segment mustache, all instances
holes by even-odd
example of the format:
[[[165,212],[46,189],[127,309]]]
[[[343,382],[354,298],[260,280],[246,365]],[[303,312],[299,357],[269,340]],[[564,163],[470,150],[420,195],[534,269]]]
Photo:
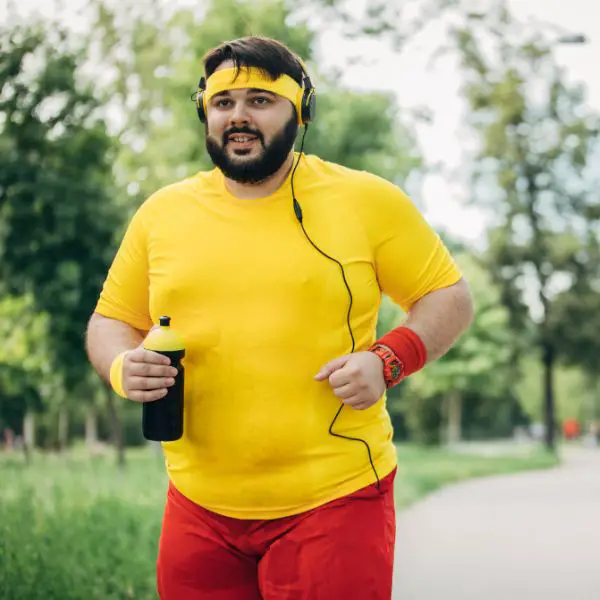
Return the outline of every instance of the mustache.
[[[264,139],[260,131],[254,130],[247,127],[233,127],[224,132],[222,141],[224,147],[229,141],[228,137],[234,134],[245,134],[255,136],[261,143],[264,147]]]

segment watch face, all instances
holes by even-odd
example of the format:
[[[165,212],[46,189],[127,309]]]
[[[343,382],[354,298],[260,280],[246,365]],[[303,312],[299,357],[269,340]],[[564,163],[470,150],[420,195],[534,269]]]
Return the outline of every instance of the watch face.
[[[391,362],[390,367],[391,375],[394,380],[401,376],[401,371],[402,371],[400,362],[395,360]]]

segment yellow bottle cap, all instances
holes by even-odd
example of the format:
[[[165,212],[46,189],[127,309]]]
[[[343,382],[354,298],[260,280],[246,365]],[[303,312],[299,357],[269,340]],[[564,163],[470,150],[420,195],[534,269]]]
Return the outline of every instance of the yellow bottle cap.
[[[143,342],[144,348],[150,350],[160,352],[167,352],[180,351],[185,349],[185,345],[182,337],[175,330],[171,329],[170,324],[171,319],[167,316],[161,316],[159,320],[160,327],[152,330]]]

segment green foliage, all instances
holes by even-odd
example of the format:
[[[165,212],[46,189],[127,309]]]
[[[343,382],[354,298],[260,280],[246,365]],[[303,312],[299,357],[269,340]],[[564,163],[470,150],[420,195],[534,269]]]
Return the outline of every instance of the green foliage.
[[[587,256],[576,267],[580,274],[570,290],[559,293],[555,298],[553,316],[554,327],[560,346],[564,362],[568,364],[581,366],[592,379],[598,377],[598,357],[600,353],[600,339],[598,335],[600,325],[600,214],[587,217],[593,222],[585,250],[580,253]]]
[[[43,393],[57,378],[53,373],[47,357],[48,331],[48,320],[46,315],[35,312],[33,299],[30,294],[22,297],[6,296],[0,300],[0,339],[4,340],[0,348],[0,431],[5,425],[19,432],[26,409],[35,410],[41,408]]]
[[[558,423],[563,422],[567,419],[576,419],[581,423],[586,423],[594,406],[596,414],[600,417],[600,397],[595,386],[594,378],[589,376],[577,366],[568,366],[560,364],[556,370],[556,413]],[[521,362],[521,370],[522,376],[516,386],[517,393],[523,408],[532,420],[541,421],[543,417],[542,406],[543,395],[542,380],[542,368],[540,362],[540,358],[536,352],[524,357]]]
[[[437,446],[443,442],[442,429],[444,421],[443,410],[443,396],[436,394],[425,394],[413,393],[412,380],[400,386],[406,385],[407,389],[403,395],[400,410],[404,417],[410,440],[424,446]]]
[[[0,598],[79,600],[83,597],[95,600],[156,599],[155,560],[166,485],[161,461],[146,452],[142,460],[133,458],[131,470],[123,474],[102,457],[90,461],[75,457],[64,461],[35,456],[33,468],[27,468],[16,461],[0,463],[1,479],[13,484],[2,488],[0,504]]]
[[[0,300],[0,338],[4,341],[0,347],[0,364],[22,369],[34,383],[40,383],[47,363],[46,353],[48,340],[47,335],[48,320],[46,315],[36,313],[34,309],[34,301],[31,294],[20,297],[6,296]]]
[[[120,222],[110,201],[111,191],[110,175],[113,145],[97,113],[99,105],[93,87],[78,82],[78,69],[83,53],[67,47],[66,35],[59,30],[47,31],[34,25],[0,30],[0,147],[4,151],[0,167],[0,290],[14,295],[31,294],[36,310],[46,314],[50,340],[46,347],[69,384],[79,380],[88,367],[83,345],[83,333],[99,292],[114,246],[115,229]]]
[[[0,559],[3,565],[0,586],[9,595],[0,597],[9,598],[79,600],[83,597],[95,600],[120,600],[128,598],[154,598],[155,580],[153,557],[159,526],[159,511],[155,511],[154,521],[141,519],[138,508],[110,499],[99,499],[87,508],[70,511],[59,503],[56,512],[42,519],[30,496],[24,491],[15,501],[0,505],[0,519],[9,525],[3,528],[3,539],[0,543]]]
[[[318,118],[310,126],[306,136],[308,152],[316,154],[326,160],[339,163],[351,168],[369,171],[396,183],[402,186],[407,176],[421,166],[421,159],[416,150],[416,141],[410,129],[403,125],[400,114],[394,105],[394,99],[386,94],[376,92],[364,93],[356,93],[349,90],[341,89],[336,85],[326,84],[319,89],[318,102]]]

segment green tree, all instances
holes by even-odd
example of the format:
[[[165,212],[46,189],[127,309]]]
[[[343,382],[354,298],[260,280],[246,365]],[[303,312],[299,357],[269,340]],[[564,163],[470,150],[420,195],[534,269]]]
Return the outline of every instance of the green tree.
[[[0,348],[0,431],[7,427],[17,434],[24,435],[24,448],[28,457],[33,433],[26,427],[29,420],[33,425],[33,414],[42,410],[50,392],[55,392],[62,389],[60,374],[54,373],[48,357],[48,322],[47,315],[36,313],[33,297],[29,294],[21,297],[4,296],[0,301],[0,338],[3,342]]]
[[[555,324],[557,335],[561,341],[561,353],[566,363],[580,366],[593,377],[598,375],[598,357],[600,353],[600,339],[597,333],[600,329],[600,202],[597,195],[595,202],[587,207],[587,221],[588,235],[578,256],[578,261],[572,266],[578,270],[579,277],[575,280],[571,289],[557,294],[555,302]]]
[[[0,293],[15,295],[27,294],[34,303],[32,310],[46,315],[49,340],[46,345],[47,359],[63,378],[72,398],[77,397],[78,387],[86,378],[89,367],[84,348],[83,338],[87,320],[92,311],[114,248],[115,232],[122,222],[112,203],[111,164],[114,153],[113,143],[98,112],[99,105],[93,84],[83,83],[78,68],[85,56],[85,48],[71,48],[67,34],[59,29],[32,24],[0,29],[0,147],[2,155],[0,166]]]
[[[498,1],[493,9],[454,29],[453,37],[458,47],[466,83],[464,87],[469,106],[469,121],[481,141],[474,165],[474,195],[481,204],[491,206],[494,216],[494,226],[490,233],[487,263],[495,281],[500,285],[502,302],[510,311],[511,325],[515,331],[533,330],[533,346],[540,349],[543,365],[543,382],[547,447],[553,450],[555,437],[554,368],[560,356],[561,330],[571,325],[573,316],[557,310],[557,300],[575,296],[589,273],[588,231],[593,212],[593,191],[587,172],[590,167],[599,129],[598,118],[586,105],[582,88],[568,85],[552,54],[552,48],[538,32],[530,28],[521,28],[506,9],[504,2]]]
[[[571,290],[558,294],[555,301],[554,319],[557,337],[560,341],[559,349],[563,362],[579,371],[586,386],[582,395],[585,407],[577,413],[580,419],[595,428],[600,427],[600,374],[598,370],[598,356],[600,356],[600,338],[597,333],[600,329],[600,218],[600,203],[589,207],[593,217],[588,215],[589,232],[585,250],[580,253],[579,269],[584,273],[574,284]],[[575,410],[571,409],[569,416],[573,417]]]

